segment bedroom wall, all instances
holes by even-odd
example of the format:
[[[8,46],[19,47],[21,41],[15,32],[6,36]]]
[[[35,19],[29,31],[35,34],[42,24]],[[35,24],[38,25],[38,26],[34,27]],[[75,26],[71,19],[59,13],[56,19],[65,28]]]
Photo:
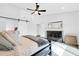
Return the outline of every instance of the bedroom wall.
[[[20,13],[19,9],[7,3],[0,3],[0,16],[2,16],[14,18],[19,18],[19,13]],[[12,28],[18,25],[18,22],[16,21],[11,20],[7,19],[0,18],[0,31],[14,29]]]
[[[78,28],[78,45],[79,43],[79,11],[78,14],[78,20],[77,24]]]
[[[18,26],[19,30],[21,35],[27,35],[25,34],[32,35],[37,35],[37,24],[41,23],[39,22],[39,18],[38,15],[30,15],[30,11],[29,13],[26,11],[22,9],[17,8],[16,6],[11,4],[6,3],[2,4],[4,3],[0,4],[0,16],[10,17],[13,18],[17,18],[18,19],[19,18],[25,20],[29,20],[30,22],[29,23],[23,22],[22,21],[18,23],[18,21],[11,20],[7,19],[0,18],[0,32],[6,30],[12,30],[14,27]]]
[[[77,24],[78,19],[77,16],[77,12],[72,12],[70,13],[64,14],[63,17],[64,17],[63,21],[63,25],[64,35],[68,35],[66,34],[70,35],[68,34],[73,35],[77,35],[78,30],[77,32],[78,27]]]
[[[37,26],[37,24],[40,24],[40,28],[39,33],[41,36],[46,37],[46,31],[49,30],[48,27],[48,23],[50,22],[63,21],[63,35],[68,35],[66,34],[70,35],[68,34],[72,35],[76,35],[79,36],[78,32],[79,32],[78,28],[79,30],[78,24],[79,20],[77,19],[79,19],[78,14],[79,16],[79,11],[69,12],[56,14],[44,15],[38,16],[40,15],[30,15],[27,13],[24,12],[24,10],[21,14],[22,16],[25,15],[25,17],[24,18],[22,17],[24,19],[26,19],[30,21],[31,22],[26,23],[22,22],[23,23],[19,23],[20,28],[19,26],[19,28],[22,35],[27,35],[25,34],[30,35],[35,35],[35,37],[38,33]],[[78,42],[79,44],[79,40],[78,38]]]
[[[41,23],[40,22],[39,18],[41,18],[37,15],[31,15],[30,12],[27,11],[21,10],[20,17],[22,19],[30,21],[31,22],[24,23],[26,22],[20,22],[19,25],[19,29],[21,33],[21,35],[32,35],[36,36],[38,33],[37,28],[37,24]]]
[[[0,19],[0,32],[4,31],[6,28],[6,23],[4,22],[5,20],[1,18]]]
[[[31,18],[31,20],[27,19],[31,22],[27,23],[27,34],[30,35],[35,35],[35,37],[38,33],[39,35],[40,27],[38,31],[38,26],[37,28],[38,24],[40,24],[40,19],[38,18],[41,18],[37,15],[32,15]],[[42,25],[40,25],[40,26],[41,26]]]
[[[59,14],[49,14],[49,15],[41,15],[40,17],[39,15],[30,15],[28,13],[26,13],[23,11],[21,15],[23,16],[25,15],[24,19],[26,19],[29,20],[31,22],[27,23],[24,26],[23,23],[22,24],[20,24],[20,31],[25,35],[25,34],[28,34],[28,35],[37,35],[38,34],[38,30],[37,30],[37,24],[40,24],[40,30],[39,30],[39,33],[41,36],[46,37],[46,31],[50,29],[48,29],[48,24],[49,22],[63,21],[63,35],[67,35],[67,34],[69,35],[70,34],[70,35],[76,35],[79,36],[78,32],[79,33],[79,28],[78,25],[79,25],[78,22],[79,22],[78,18],[79,19],[78,15],[79,15],[79,11],[74,11],[74,12],[65,12],[65,13],[59,13]],[[79,43],[79,39],[78,39],[78,43]],[[21,28],[22,26],[23,28]],[[25,28],[23,29],[23,28]],[[23,18],[23,17],[22,18]],[[21,31],[22,30],[22,31]]]
[[[48,23],[50,22],[54,22],[62,20],[62,19],[61,15],[57,15],[53,14],[55,15],[51,14],[49,15],[41,16],[41,20],[40,18],[41,22],[40,21],[41,25],[41,31],[40,32],[41,36],[47,37],[46,36],[46,32],[48,29]]]
[[[46,32],[48,29],[47,24],[50,22],[63,21],[63,35],[68,35],[66,34],[74,35],[78,35],[78,27],[79,29],[78,24],[78,15],[79,11],[75,11],[73,12],[69,12],[57,14],[54,14],[42,16],[41,16],[40,20],[41,18],[41,27],[42,25],[40,33],[42,37],[43,36],[46,37]],[[42,20],[43,20],[43,21],[42,22]]]

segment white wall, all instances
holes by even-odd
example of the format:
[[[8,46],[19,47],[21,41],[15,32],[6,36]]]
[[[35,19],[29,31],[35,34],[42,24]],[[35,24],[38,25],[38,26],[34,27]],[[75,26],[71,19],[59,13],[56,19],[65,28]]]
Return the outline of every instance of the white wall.
[[[77,23],[78,31],[77,36],[78,34],[78,45],[79,43],[79,11],[78,14],[78,19]]]
[[[77,24],[78,18],[77,17],[77,13],[79,12],[70,12],[72,13],[68,13],[63,15],[64,17],[63,21],[63,25],[64,35],[70,34],[71,35],[77,35],[77,31],[78,33],[77,28],[78,27]]]
[[[33,15],[32,14],[31,19],[29,23],[27,23],[27,34],[31,35],[35,35],[35,37],[38,33],[37,28],[38,30],[37,24],[40,24],[39,16],[37,15]],[[41,28],[41,25],[40,26]],[[39,29],[40,29],[40,28],[39,27]]]
[[[29,14],[27,11],[23,10],[21,10],[20,17],[22,19],[30,21],[30,22],[25,23],[23,22],[19,23],[19,29],[21,33],[21,35],[35,35],[35,37],[38,33],[37,32],[37,24],[40,24],[39,16],[37,15],[31,15],[29,11]]]
[[[78,28],[79,23],[78,25],[79,19],[79,11],[76,11],[72,12],[68,12],[66,13],[54,14],[47,15],[43,16],[45,15],[38,16],[40,15],[36,16],[33,15],[31,19],[31,22],[27,24],[27,29],[26,27],[27,31],[27,34],[32,35],[37,35],[37,29],[36,25],[39,24],[40,24],[40,28],[39,33],[41,36],[46,37],[46,32],[48,29],[48,23],[50,22],[63,21],[63,28],[62,32],[63,30],[63,35],[75,35],[79,37],[79,26]],[[78,40],[79,42],[79,39]]]
[[[12,4],[4,3],[0,3],[0,15],[3,16],[15,18],[19,18],[20,14],[19,16],[19,9],[14,6],[10,5]]]
[[[62,34],[67,35],[67,34],[70,34],[70,35],[79,35],[77,34],[78,33],[78,27],[77,24],[79,23],[77,21],[78,21],[78,14],[79,12],[78,11],[74,11],[75,12],[59,13],[59,14],[41,15],[40,17],[39,15],[31,15],[30,14],[24,11],[22,11],[21,16],[22,19],[26,19],[30,21],[29,23],[26,23],[25,25],[22,23],[19,25],[20,26],[20,30],[22,34],[28,34],[28,35],[37,35],[37,24],[40,24],[40,28],[41,30],[39,30],[39,33],[42,36],[46,37],[46,32],[48,30],[48,24],[49,22],[63,21],[63,31],[65,32]],[[23,27],[22,29],[21,27]],[[24,28],[24,29],[23,29]]]
[[[3,16],[8,17],[15,18],[19,19],[18,18],[20,19],[27,20],[31,21],[29,23],[23,22],[22,21],[18,23],[18,21],[11,20],[2,18],[0,18],[0,31],[9,30],[10,30],[17,26],[19,27],[19,32],[20,30],[21,35],[27,35],[25,34],[32,35],[37,35],[37,28],[36,24],[39,24],[39,19],[38,15],[29,15],[31,14],[26,11],[21,9],[20,9],[15,6],[11,4],[6,3],[2,4],[4,3],[0,4],[0,16]]]
[[[42,27],[41,28],[41,32],[40,30],[41,34],[41,35],[46,37],[46,32],[48,29],[47,25],[48,26],[47,24],[50,22],[63,21],[63,33],[64,31],[63,35],[68,35],[66,34],[70,35],[68,34],[73,35],[77,35],[78,37],[79,33],[78,35],[79,31],[78,22],[79,22],[79,18],[78,14],[79,16],[79,11],[73,11],[75,12],[70,12],[57,14],[54,14],[42,16],[40,18],[41,22],[40,22]]]
[[[0,18],[0,32],[4,31],[6,28],[6,26],[5,19]]]
[[[10,5],[11,4],[4,3],[0,3],[0,16],[10,17],[13,18],[17,18],[18,19],[20,15],[18,14],[20,14],[20,10],[19,9],[15,7]],[[8,19],[0,18],[0,31],[13,29],[14,26],[15,28],[18,24],[18,22],[13,20]],[[1,30],[1,28],[2,28],[2,29]]]
[[[76,11],[72,12],[68,12],[66,13],[54,14],[47,15],[43,16],[45,15],[38,16],[40,15],[36,16],[38,15],[28,16],[29,17],[28,19],[26,15],[26,20],[27,18],[30,22],[26,24],[24,28],[27,27],[25,31],[27,32],[23,34],[36,35],[37,35],[37,24],[40,24],[40,28],[41,30],[39,32],[40,35],[46,37],[46,32],[48,29],[48,23],[50,22],[63,21],[63,27],[64,35],[70,34],[75,35],[77,35],[78,29],[77,31],[78,25],[77,27],[78,22],[77,24],[78,18],[78,12]],[[23,24],[19,25],[22,27],[21,25]],[[23,15],[23,14],[22,13],[22,15]]]
[[[53,14],[55,15],[52,14],[51,15],[47,15],[43,16],[40,17],[41,22],[40,22],[42,27],[40,28],[42,28],[41,31],[41,36],[47,37],[46,36],[46,32],[48,29],[48,23],[51,22],[62,21],[63,19],[62,15],[58,14],[59,15],[55,14],[57,15]]]

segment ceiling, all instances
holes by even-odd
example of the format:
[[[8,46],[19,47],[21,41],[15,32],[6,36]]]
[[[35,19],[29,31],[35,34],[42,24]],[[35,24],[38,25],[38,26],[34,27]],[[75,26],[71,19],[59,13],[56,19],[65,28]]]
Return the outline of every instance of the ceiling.
[[[78,11],[79,9],[79,3],[39,3],[40,7],[39,9],[46,9],[46,12],[41,13],[43,14],[52,14],[65,12]],[[13,5],[20,9],[24,9],[26,12],[30,12],[31,14],[31,11],[27,11],[27,9],[25,8],[35,9],[35,3],[14,3],[11,5]]]

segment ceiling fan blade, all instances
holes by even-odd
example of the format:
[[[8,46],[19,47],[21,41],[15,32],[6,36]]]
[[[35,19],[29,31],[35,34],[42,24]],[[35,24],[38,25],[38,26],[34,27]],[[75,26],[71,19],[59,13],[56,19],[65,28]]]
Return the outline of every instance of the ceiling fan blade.
[[[39,12],[38,15],[41,15]]]
[[[35,11],[31,13],[32,14],[36,13],[35,12]]]
[[[34,3],[37,5],[38,5],[38,3]]]
[[[37,2],[36,5],[36,10],[35,8],[36,12],[39,8],[39,6]]]
[[[27,8],[27,10],[35,11],[35,10]]]
[[[46,10],[38,10],[38,12],[46,12]]]

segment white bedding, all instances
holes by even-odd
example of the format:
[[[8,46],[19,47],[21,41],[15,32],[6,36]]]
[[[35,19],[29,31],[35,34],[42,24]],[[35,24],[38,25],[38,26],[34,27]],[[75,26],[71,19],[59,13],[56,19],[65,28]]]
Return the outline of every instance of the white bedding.
[[[6,51],[0,51],[0,56],[29,56],[33,54],[43,48],[49,44],[44,45],[40,47],[39,47],[37,43],[27,38],[22,37],[21,36],[18,44],[14,50]]]
[[[4,51],[0,51],[0,56],[3,56],[1,55],[6,56],[14,56],[19,55],[17,56],[21,55],[23,56],[26,55],[31,55],[32,52],[37,48],[38,48],[38,47],[37,43],[34,42],[26,38],[21,37],[20,39],[21,39],[18,44],[14,50]]]
[[[21,37],[19,43],[18,47],[17,45],[18,55],[30,55],[34,52],[37,47],[38,49],[38,44],[35,42],[27,38]]]
[[[52,51],[56,53],[57,55],[62,56],[79,56],[79,49],[73,47],[65,44],[63,43],[56,42],[52,42]]]
[[[35,42],[26,38],[22,37],[21,37],[19,42],[15,49],[16,50],[4,51],[0,51],[0,56],[3,56],[1,55],[6,56],[18,56],[16,55],[21,56],[19,55],[24,56],[26,55],[27,56],[32,55],[30,54],[34,52],[37,47],[38,49],[38,44]]]

